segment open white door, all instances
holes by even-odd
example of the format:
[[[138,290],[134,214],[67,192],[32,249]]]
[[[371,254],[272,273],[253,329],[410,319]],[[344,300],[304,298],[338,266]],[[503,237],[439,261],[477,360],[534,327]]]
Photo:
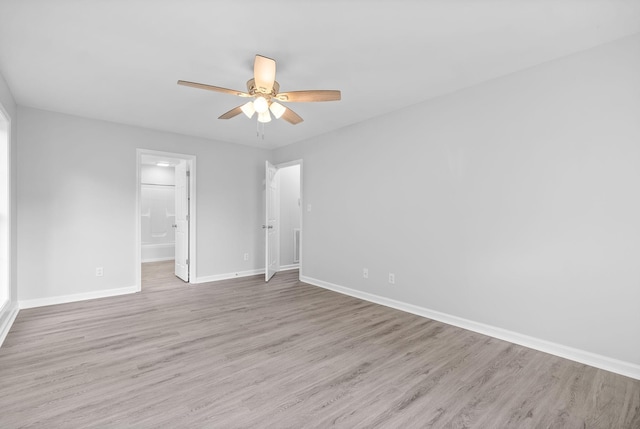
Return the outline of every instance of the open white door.
[[[266,160],[265,179],[265,223],[263,227],[265,231],[265,281],[269,281],[278,270],[278,245],[277,216],[278,209],[277,200],[278,185],[277,178],[277,168]]]
[[[175,167],[175,266],[175,275],[186,282],[189,282],[189,173],[187,170],[187,161],[181,160]]]

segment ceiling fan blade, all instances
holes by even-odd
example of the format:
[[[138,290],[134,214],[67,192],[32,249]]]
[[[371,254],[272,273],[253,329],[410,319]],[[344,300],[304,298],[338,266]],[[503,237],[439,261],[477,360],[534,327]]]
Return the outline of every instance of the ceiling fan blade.
[[[243,97],[251,97],[251,95],[247,93],[240,91],[225,88],[204,84],[193,82],[178,80],[178,84],[180,85],[203,89],[217,92],[226,93]]]
[[[256,55],[254,63],[254,78],[257,91],[269,94],[272,92],[276,73],[276,63],[273,59],[258,55]]]
[[[219,119],[229,119],[234,117],[242,113],[242,106],[238,106],[225,113],[218,118]]]
[[[289,108],[287,107],[284,113],[282,114],[281,119],[283,119],[288,122],[294,125],[295,125],[304,121],[303,120],[299,115]]]
[[[304,91],[297,91],[285,92],[277,94],[276,98],[281,101],[288,102],[311,102],[334,101],[341,100],[341,92],[338,90],[308,90]]]

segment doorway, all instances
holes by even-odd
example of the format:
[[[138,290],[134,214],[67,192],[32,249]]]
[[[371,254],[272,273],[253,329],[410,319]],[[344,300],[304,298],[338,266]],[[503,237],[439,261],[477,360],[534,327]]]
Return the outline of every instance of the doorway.
[[[137,154],[137,264],[137,274],[139,291],[142,287],[142,263],[146,266],[156,265],[166,271],[167,267],[171,268],[176,278],[187,284],[195,280],[195,239],[196,235],[195,218],[196,197],[195,190],[195,156],[175,153],[138,149]]]
[[[273,166],[267,161],[265,167],[265,223],[263,227],[265,231],[265,281],[269,281],[276,272],[288,270],[301,270],[302,258],[302,159]]]

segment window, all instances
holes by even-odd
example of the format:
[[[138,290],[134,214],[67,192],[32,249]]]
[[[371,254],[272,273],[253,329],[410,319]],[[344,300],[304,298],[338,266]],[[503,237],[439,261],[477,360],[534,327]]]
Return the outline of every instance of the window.
[[[10,200],[9,184],[10,166],[9,152],[10,142],[10,125],[9,118],[0,105],[0,309],[4,307],[10,296],[9,264],[10,246]]]

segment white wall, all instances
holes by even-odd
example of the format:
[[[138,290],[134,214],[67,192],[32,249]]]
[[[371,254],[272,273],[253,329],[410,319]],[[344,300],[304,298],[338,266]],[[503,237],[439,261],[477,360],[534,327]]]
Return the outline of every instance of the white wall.
[[[1,344],[13,320],[17,313],[17,251],[17,222],[16,185],[17,169],[15,168],[17,156],[17,108],[11,92],[2,75],[0,75],[0,103],[4,111],[9,117],[11,122],[9,155],[10,159],[9,174],[10,178],[9,189],[9,202],[10,206],[9,211],[10,216],[9,223],[10,239],[8,255],[8,273],[2,273],[2,275],[8,275],[10,302],[0,310],[0,344]],[[5,242],[0,244],[4,246]]]
[[[300,209],[299,205],[300,191],[300,165],[293,165],[278,170],[280,210],[279,220],[280,218],[280,267],[298,264],[294,259],[294,243],[293,239],[294,229],[300,228]]]
[[[140,169],[141,181],[142,184],[167,185],[175,185],[175,167],[171,166],[167,167],[163,167],[154,165],[146,165],[142,164]]]
[[[161,132],[23,107],[19,107],[18,190],[19,241],[18,252],[19,301],[29,301],[135,286],[136,218],[136,148],[191,154],[197,156],[197,278],[262,268],[264,259],[261,227],[262,183],[264,172],[264,161],[271,154],[264,150]],[[95,269],[99,266],[104,267],[104,277],[95,277]],[[251,254],[250,261],[242,261],[245,251]]]
[[[640,96],[640,35],[511,75],[276,151],[275,163],[304,158],[304,204],[311,203],[313,212],[304,211],[303,276],[388,298],[630,363],[640,365]],[[395,272],[396,285],[388,284],[388,272]],[[362,267],[369,267],[369,280],[362,279]]]

